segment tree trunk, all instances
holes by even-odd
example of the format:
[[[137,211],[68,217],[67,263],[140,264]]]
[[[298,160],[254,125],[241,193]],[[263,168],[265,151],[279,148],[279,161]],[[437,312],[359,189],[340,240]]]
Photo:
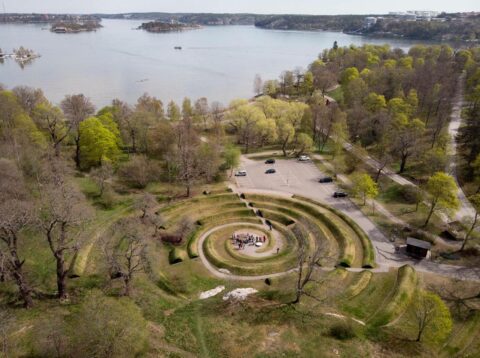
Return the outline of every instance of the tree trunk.
[[[404,155],[402,155],[401,159],[401,163],[399,173],[402,174],[405,170],[407,160],[408,156]]]
[[[428,224],[431,218],[431,217],[433,214],[436,204],[436,202],[432,202],[431,204],[431,208],[429,212],[428,216],[423,226],[423,227],[427,227]]]
[[[464,239],[461,247],[459,251],[463,251],[471,235],[471,234],[475,228],[478,220],[479,213],[477,212],[476,212],[474,220],[470,229],[467,233]]]
[[[80,167],[80,154],[81,156],[80,149],[80,135],[76,135],[78,136],[75,139],[76,150],[75,151],[75,156],[74,158],[77,169],[81,168]]]
[[[66,299],[68,298],[67,287],[66,279],[67,273],[65,269],[65,264],[63,252],[59,251],[55,254],[56,264],[57,286],[58,294],[58,298],[62,300],[62,299]]]
[[[378,183],[381,173],[383,169],[384,168],[380,168],[380,170],[379,168],[375,177],[375,182]]]
[[[130,290],[131,292],[130,285],[130,277],[126,276],[124,276],[124,291],[123,295],[127,297],[131,296],[130,295]]]

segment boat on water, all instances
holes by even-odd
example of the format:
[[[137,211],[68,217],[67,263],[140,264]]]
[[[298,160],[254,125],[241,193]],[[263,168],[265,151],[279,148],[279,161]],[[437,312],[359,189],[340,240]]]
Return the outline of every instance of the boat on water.
[[[174,49],[177,50],[182,50],[182,47],[180,46],[175,46]]]

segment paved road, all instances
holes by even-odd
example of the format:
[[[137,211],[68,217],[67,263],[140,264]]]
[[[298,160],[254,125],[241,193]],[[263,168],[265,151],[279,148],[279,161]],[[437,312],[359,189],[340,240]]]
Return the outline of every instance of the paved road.
[[[262,161],[255,161],[242,155],[241,168],[247,170],[247,176],[234,178],[238,192],[248,193],[253,192],[274,195],[291,195],[295,194],[310,198],[327,204],[336,209],[341,211],[350,217],[366,232],[375,248],[376,260],[378,271],[384,271],[391,267],[398,267],[408,263],[421,272],[428,272],[463,279],[480,279],[480,273],[456,266],[439,264],[425,260],[421,261],[412,260],[405,256],[395,253],[394,246],[367,216],[362,213],[359,208],[348,199],[336,199],[332,197],[334,191],[338,190],[335,183],[323,184],[318,183],[318,179],[324,176],[314,164],[309,162],[299,162],[295,160],[277,160],[275,165],[267,165]],[[265,174],[265,170],[273,166],[278,171],[274,174]]]
[[[458,185],[457,172],[457,146],[456,137],[462,121],[461,112],[463,107],[464,93],[464,85],[465,75],[462,75],[459,79],[456,94],[453,100],[453,106],[448,131],[451,137],[449,159],[446,171],[454,177]],[[459,184],[459,186],[458,195],[461,204],[460,208],[456,214],[456,219],[459,220],[466,217],[475,217],[475,210],[467,198]]]

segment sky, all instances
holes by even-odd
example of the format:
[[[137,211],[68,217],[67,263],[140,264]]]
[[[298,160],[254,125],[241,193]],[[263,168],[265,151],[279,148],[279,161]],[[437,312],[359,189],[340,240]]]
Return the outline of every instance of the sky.
[[[458,0],[454,1],[438,0],[404,0],[400,1],[384,0],[339,0],[335,1],[319,0],[189,0],[0,0],[0,6],[4,7],[6,12],[23,12],[28,13],[32,12],[47,13],[114,13],[137,12],[216,12],[237,13],[242,12],[268,14],[272,13],[291,14],[383,14],[392,11],[423,10],[431,10],[451,12],[480,11],[480,0]]]

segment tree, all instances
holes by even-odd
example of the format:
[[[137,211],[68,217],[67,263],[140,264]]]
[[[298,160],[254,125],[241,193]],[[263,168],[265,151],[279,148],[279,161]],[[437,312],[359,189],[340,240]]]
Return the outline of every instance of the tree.
[[[143,195],[139,196],[135,201],[134,206],[134,208],[141,211],[141,215],[140,217],[141,219],[145,219],[149,215],[149,211],[153,208],[155,208],[158,204],[157,200],[156,200],[155,196],[147,192],[144,192]]]
[[[147,113],[153,116],[156,120],[160,120],[164,118],[164,112],[163,105],[162,101],[145,93],[140,97],[138,98],[136,106],[136,111],[141,112]]]
[[[31,204],[27,199],[28,195],[23,176],[17,166],[12,162],[2,158],[0,161],[0,171],[2,174],[0,177],[0,274],[2,282],[7,276],[12,277],[18,289],[24,307],[29,308],[33,306],[32,289],[25,275],[23,268],[25,260],[21,258],[19,243],[21,239],[20,232],[33,222],[33,209]]]
[[[192,104],[190,99],[185,97],[182,103],[182,115],[183,119],[190,119],[193,117],[193,113],[194,113]]]
[[[384,151],[383,150],[377,162],[378,163],[376,176],[375,177],[375,181],[377,184],[379,180],[383,170],[389,165],[392,163],[393,159],[388,152]]]
[[[80,138],[81,168],[86,169],[95,166],[101,165],[103,159],[114,162],[118,159],[120,152],[119,146],[120,142],[118,129],[113,121],[95,117],[88,118],[90,119],[82,121],[79,128]]]
[[[135,274],[144,270],[146,244],[145,235],[143,228],[142,223],[135,219],[130,218],[119,221],[115,226],[113,233],[120,233],[120,238],[105,247],[105,252],[110,269],[110,276],[113,278],[121,278],[124,286],[123,295],[130,296],[131,292],[131,283]]]
[[[308,284],[315,281],[313,276],[316,268],[321,266],[319,262],[323,255],[324,248],[323,241],[317,241],[313,252],[309,252],[309,247],[306,235],[299,226],[295,226],[293,229],[294,234],[298,242],[297,267],[297,276],[295,282],[295,299],[290,303],[295,304],[299,304],[303,295],[319,301],[321,300],[312,294],[307,290]]]
[[[191,117],[186,117],[176,126],[176,135],[177,141],[175,161],[178,169],[177,174],[180,181],[184,183],[186,190],[186,196],[189,197],[191,192],[191,187],[198,178],[201,171],[201,164],[198,160],[198,152],[200,141],[198,136],[193,127],[191,121]]]
[[[259,96],[262,92],[263,86],[263,82],[261,76],[258,74],[256,74],[254,80],[254,92],[256,96]]]
[[[430,198],[430,208],[429,213],[423,227],[427,226],[434,212],[435,211],[441,208],[455,210],[457,210],[459,206],[459,201],[457,195],[458,189],[454,178],[451,176],[443,172],[438,172],[428,179],[426,191]]]
[[[353,186],[355,193],[363,198],[363,205],[366,205],[367,198],[374,199],[378,194],[378,186],[368,174],[357,174],[353,179]]]
[[[400,168],[399,173],[403,173],[406,167],[407,161],[412,155],[419,152],[421,148],[420,147],[421,139],[425,129],[424,123],[418,119],[409,120],[405,115],[399,115],[394,121],[390,133],[390,137],[392,141],[393,153],[400,157]]]
[[[65,121],[63,114],[60,109],[60,108],[52,106],[49,102],[42,102],[32,109],[32,118],[39,129],[47,133],[50,140],[56,156],[59,156],[60,152],[60,145],[70,133],[71,128]]]
[[[160,175],[160,168],[153,161],[148,159],[145,155],[137,155],[132,157],[129,161],[121,165],[118,171],[118,176],[120,179],[131,187],[139,189],[145,188],[150,182],[156,180]]]
[[[223,155],[227,168],[230,168],[230,178],[233,174],[233,170],[240,164],[240,160],[241,152],[238,148],[232,145],[230,145],[225,148]]]
[[[298,134],[296,142],[297,146],[297,153],[300,154],[306,153],[311,151],[313,147],[313,142],[312,138],[307,134],[305,133],[301,133],[299,134]]]
[[[200,97],[195,103],[193,113],[194,111],[194,116],[197,120],[202,121],[204,126],[204,130],[206,130],[209,116],[209,108],[208,99],[204,97]]]
[[[50,159],[44,164],[42,176],[39,180],[39,188],[40,198],[36,212],[38,226],[44,234],[51,252],[55,260],[56,266],[57,296],[62,300],[68,298],[67,279],[68,269],[69,265],[66,263],[67,255],[74,253],[78,250],[79,246],[78,236],[74,235],[72,231],[80,226],[89,216],[90,212],[89,207],[85,205],[84,197],[75,186],[69,183],[65,174],[66,170],[62,164],[56,160]]]
[[[242,104],[234,107],[227,115],[231,125],[237,133],[240,142],[244,145],[246,154],[248,153],[254,139],[256,123],[265,117],[264,113],[257,107],[246,104]]]
[[[173,101],[171,101],[168,103],[167,112],[167,116],[170,120],[171,121],[176,121],[180,120],[181,116],[180,109],[177,104]]]
[[[464,238],[460,251],[462,251],[465,249],[466,245],[475,229],[477,228],[479,223],[480,209],[480,193],[477,193],[468,198],[473,207],[475,211],[475,213],[471,223],[471,225]]]
[[[416,342],[420,342],[424,337],[431,342],[439,343],[448,337],[453,325],[451,316],[448,308],[438,295],[424,291],[420,291],[415,298],[413,304],[412,314],[417,330]]]
[[[75,143],[76,146],[75,157],[74,157],[77,168],[80,168],[81,163],[80,158],[80,142],[81,136],[80,129],[80,125],[83,121],[89,117],[94,114],[95,108],[88,98],[81,94],[76,95],[70,95],[65,97],[60,106],[62,109],[66,117],[70,121],[69,125],[72,129]]]
[[[17,98],[18,102],[23,109],[28,115],[32,115],[33,111],[38,105],[47,101],[41,89],[37,89],[25,86],[16,86],[12,91]]]
[[[113,167],[110,161],[104,159],[99,167],[95,168],[91,171],[91,175],[94,180],[99,188],[99,192],[98,197],[102,197],[104,193],[106,184],[111,178],[112,177],[114,172]]]

